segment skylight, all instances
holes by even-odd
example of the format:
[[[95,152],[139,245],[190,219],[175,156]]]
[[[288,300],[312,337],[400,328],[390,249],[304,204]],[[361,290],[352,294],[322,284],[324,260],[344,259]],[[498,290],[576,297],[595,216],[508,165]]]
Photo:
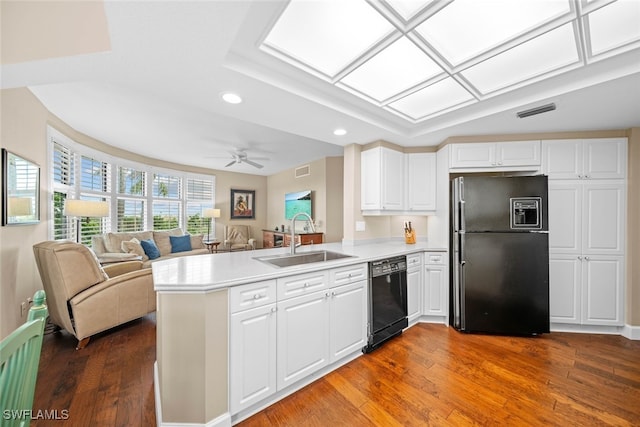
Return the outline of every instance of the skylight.
[[[424,0],[316,0],[291,0],[268,33],[260,47],[270,54],[412,122],[419,122],[461,107],[589,64],[613,55],[640,48],[640,0],[452,0],[446,1]]]

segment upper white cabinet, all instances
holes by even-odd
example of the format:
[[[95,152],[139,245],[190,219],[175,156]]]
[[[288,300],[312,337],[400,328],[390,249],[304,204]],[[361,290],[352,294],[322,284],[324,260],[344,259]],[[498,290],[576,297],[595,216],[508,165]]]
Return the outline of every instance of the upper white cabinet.
[[[407,192],[406,197],[406,210],[411,211],[434,211],[436,208],[436,153],[409,153],[405,155],[407,176],[406,183]]]
[[[405,153],[385,147],[376,147],[361,152],[361,209],[365,215],[421,213],[435,210],[436,204],[436,153]]]
[[[361,152],[361,204],[362,210],[404,210],[404,205],[403,195],[404,193],[404,153],[384,147],[377,147]]]
[[[543,142],[543,172],[551,179],[624,179],[626,175],[627,143],[625,138],[608,138],[604,139],[570,140],[549,140]]]
[[[468,143],[452,144],[450,153],[450,168],[455,169],[490,169],[513,170],[533,170],[538,169],[541,163],[541,141],[537,140],[530,141],[516,141],[489,143]]]

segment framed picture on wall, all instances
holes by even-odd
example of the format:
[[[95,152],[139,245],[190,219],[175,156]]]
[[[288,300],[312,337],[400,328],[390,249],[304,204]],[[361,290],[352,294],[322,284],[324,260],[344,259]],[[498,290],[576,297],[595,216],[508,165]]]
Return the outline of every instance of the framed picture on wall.
[[[230,209],[231,215],[231,219],[255,219],[255,190],[243,190],[231,189],[230,199],[231,203]]]

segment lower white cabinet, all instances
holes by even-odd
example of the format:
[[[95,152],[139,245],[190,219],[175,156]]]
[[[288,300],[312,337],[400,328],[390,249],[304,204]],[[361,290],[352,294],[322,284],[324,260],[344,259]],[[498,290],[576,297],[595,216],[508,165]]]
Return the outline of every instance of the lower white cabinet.
[[[355,283],[341,286],[331,289],[330,306],[330,363],[334,362],[348,355],[365,347],[367,340],[367,281],[363,280]]]
[[[423,301],[422,310],[423,315],[438,317],[438,320],[446,320],[448,313],[448,285],[449,283],[447,271],[447,257],[446,253],[440,252],[426,252],[424,262],[425,266],[424,273]]]
[[[276,280],[268,280],[231,288],[229,294],[229,307],[231,315],[229,325],[230,331],[229,354],[230,390],[230,409],[232,413],[236,413],[271,395],[276,392],[276,359],[277,355],[276,328]]]
[[[422,303],[422,253],[407,255],[407,305],[408,321],[410,325],[417,321],[422,313],[421,307]]]
[[[330,291],[326,290],[278,302],[277,307],[277,389],[281,390],[323,367],[329,363],[329,307]]]
[[[624,256],[550,254],[550,319],[552,323],[616,326],[623,326],[624,300]]]

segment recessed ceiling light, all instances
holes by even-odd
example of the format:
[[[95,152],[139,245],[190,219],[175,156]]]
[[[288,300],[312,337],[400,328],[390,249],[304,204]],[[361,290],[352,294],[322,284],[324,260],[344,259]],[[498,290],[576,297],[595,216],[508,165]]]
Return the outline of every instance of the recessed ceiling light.
[[[346,135],[347,131],[345,129],[339,128],[337,129],[335,129],[333,133],[337,136],[341,136]]]
[[[222,94],[222,98],[225,102],[233,104],[238,104],[242,102],[242,98],[238,95],[234,93],[231,93],[227,92],[229,93],[224,93]]]

